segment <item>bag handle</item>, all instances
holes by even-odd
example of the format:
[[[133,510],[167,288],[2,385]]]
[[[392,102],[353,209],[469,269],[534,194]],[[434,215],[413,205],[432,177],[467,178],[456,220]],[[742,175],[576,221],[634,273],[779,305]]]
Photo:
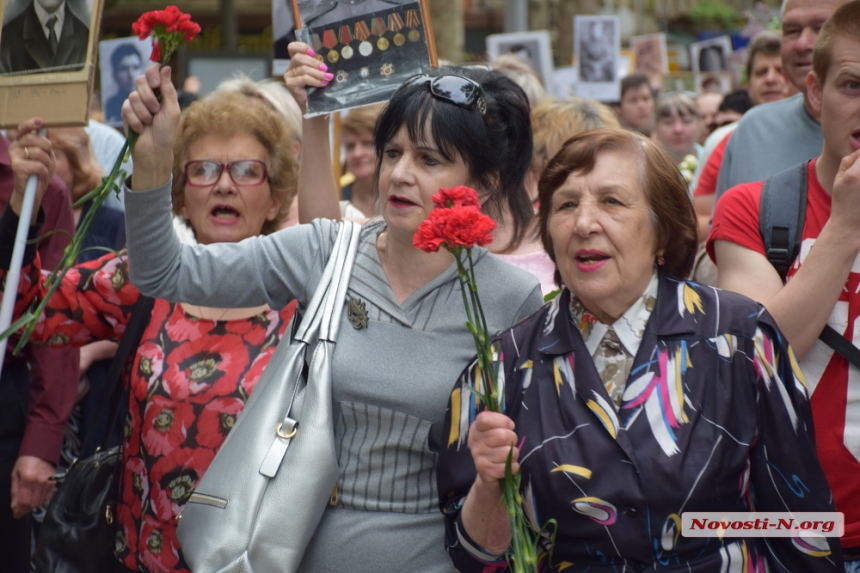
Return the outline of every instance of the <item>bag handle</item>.
[[[340,252],[337,263],[338,275],[329,287],[330,294],[325,303],[325,308],[321,325],[319,338],[336,344],[341,319],[341,309],[346,300],[346,295],[359,244],[361,227],[355,222],[343,221],[345,236],[342,257]]]

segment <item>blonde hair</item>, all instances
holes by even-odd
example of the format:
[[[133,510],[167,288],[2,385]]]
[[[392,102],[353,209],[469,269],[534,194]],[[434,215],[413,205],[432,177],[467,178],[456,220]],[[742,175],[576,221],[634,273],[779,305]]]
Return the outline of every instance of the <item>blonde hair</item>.
[[[256,138],[263,146],[268,154],[267,163],[268,176],[272,197],[282,203],[276,218],[264,223],[261,233],[265,235],[276,231],[287,217],[293,200],[297,192],[298,161],[293,152],[294,135],[284,115],[262,101],[256,101],[237,91],[217,90],[202,99],[196,101],[182,113],[174,150],[172,195],[174,213],[179,214],[184,204],[185,181],[184,168],[187,158],[187,150],[196,140],[209,135],[217,135],[229,138],[238,134],[248,134]]]
[[[217,87],[216,91],[233,92],[239,93],[249,97],[260,99],[282,115],[296,141],[301,141],[301,134],[302,114],[300,108],[286,88],[281,82],[269,79],[256,82],[242,73],[233,78],[224,81]]]
[[[358,135],[373,135],[379,115],[385,107],[385,104],[375,104],[349,110],[348,114],[343,117],[341,121],[341,132],[349,132]]]
[[[535,107],[531,114],[531,121],[534,143],[531,169],[538,176],[551,158],[559,151],[566,140],[582,132],[600,128],[621,128],[615,115],[610,108],[596,101],[573,97],[567,100],[553,99],[545,100]]]
[[[520,58],[512,54],[503,54],[491,62],[491,67],[507,76],[520,86],[526,94],[530,104],[530,108],[533,109],[541,102],[547,98],[547,93],[543,84],[538,74],[525,62]]]

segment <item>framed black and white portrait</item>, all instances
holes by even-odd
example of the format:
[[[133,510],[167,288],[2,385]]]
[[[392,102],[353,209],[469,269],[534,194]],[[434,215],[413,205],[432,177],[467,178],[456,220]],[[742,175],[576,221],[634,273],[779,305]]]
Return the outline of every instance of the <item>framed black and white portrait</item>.
[[[102,0],[6,0],[0,4],[0,104],[0,122],[4,126],[15,125],[24,118],[39,115],[48,125],[82,125],[86,123],[93,80],[96,52],[96,42],[102,7]]]
[[[606,102],[613,102],[620,100],[620,80],[618,59],[620,55],[620,26],[618,16],[575,16],[574,21],[574,53],[579,75],[577,85],[578,96]]]
[[[692,71],[696,73],[728,71],[727,61],[732,52],[731,36],[725,35],[706,40],[690,44],[690,55]]]
[[[539,76],[548,94],[553,92],[553,66],[551,46],[549,32],[545,30],[518,32],[491,35],[486,38],[486,44],[487,54],[490,61],[506,54],[512,55],[522,60]]]
[[[104,116],[104,122],[115,127],[121,127],[123,123],[121,115],[122,104],[135,87],[135,79],[144,73],[149,63],[149,59],[152,49],[152,38],[148,36],[145,40],[141,40],[136,37],[129,37],[103,41],[99,43],[99,53],[102,107]]]

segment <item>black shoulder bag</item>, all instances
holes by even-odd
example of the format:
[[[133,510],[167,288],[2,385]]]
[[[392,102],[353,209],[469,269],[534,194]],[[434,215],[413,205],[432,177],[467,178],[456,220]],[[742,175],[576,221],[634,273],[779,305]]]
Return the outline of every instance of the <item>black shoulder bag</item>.
[[[760,200],[759,224],[768,260],[778,272],[783,282],[785,282],[788,269],[799,254],[807,204],[808,162],[803,163],[772,176],[763,183]],[[830,326],[826,324],[819,339],[857,368],[860,368],[860,350]]]
[[[100,573],[114,571],[117,566],[114,550],[116,536],[114,520],[121,467],[121,446],[108,447],[120,410],[123,393],[121,373],[127,361],[139,344],[143,331],[149,323],[154,299],[141,295],[133,310],[128,324],[110,368],[107,387],[113,390],[106,392],[97,410],[97,420],[105,413],[108,405],[112,406],[106,433],[94,455],[84,459],[75,459],[63,475],[56,478],[59,485],[49,505],[42,524],[36,550],[35,563],[37,573]],[[92,433],[91,429],[83,444],[88,444]]]

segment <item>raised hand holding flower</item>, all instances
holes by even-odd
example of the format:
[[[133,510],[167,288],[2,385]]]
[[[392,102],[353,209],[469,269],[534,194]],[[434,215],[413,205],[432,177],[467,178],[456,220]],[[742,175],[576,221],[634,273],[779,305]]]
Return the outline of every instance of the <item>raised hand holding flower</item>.
[[[133,92],[123,108],[134,108],[134,113],[122,113],[130,128],[124,145],[119,154],[109,175],[103,178],[101,185],[78,200],[73,207],[92,202],[65,252],[63,258],[46,283],[46,294],[36,309],[24,315],[0,336],[1,340],[26,325],[15,351],[19,351],[28,341],[49,300],[70,268],[75,264],[83,246],[83,242],[101,206],[111,193],[119,194],[128,175],[121,167],[137,143],[141,133],[148,131],[145,143],[146,153],[166,148],[172,151],[175,128],[171,132],[171,124],[178,120],[178,106],[169,114],[157,114],[161,109],[160,96],[158,90],[162,83],[169,84],[169,69],[164,69],[175,51],[183,41],[190,41],[201,31],[200,26],[191,21],[191,16],[181,12],[176,6],[168,6],[165,10],[146,12],[131,26],[140,39],[153,35],[153,52],[150,59],[160,64],[159,69],[152,68],[146,72],[145,84],[138,81],[139,92]],[[163,176],[159,171],[163,166],[156,156],[149,166],[145,160],[138,163],[139,170],[135,171],[135,181],[145,183]],[[168,163],[166,172],[169,179],[170,167]],[[157,128],[147,130],[150,125]]]

